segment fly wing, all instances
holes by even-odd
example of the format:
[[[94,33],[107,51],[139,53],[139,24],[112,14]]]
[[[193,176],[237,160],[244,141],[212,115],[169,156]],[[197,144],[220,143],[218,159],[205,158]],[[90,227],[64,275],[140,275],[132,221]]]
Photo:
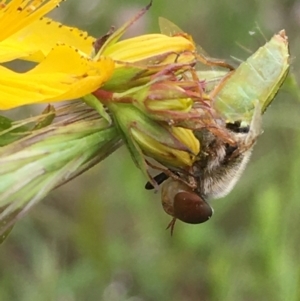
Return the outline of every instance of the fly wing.
[[[159,17],[159,25],[161,33],[169,36],[173,36],[177,34],[186,34],[184,31],[175,24],[169,20],[163,17]],[[204,57],[209,58],[209,56],[205,50],[199,45],[197,45],[197,52],[203,55]]]
[[[206,65],[202,63],[198,63],[196,67],[197,71],[197,75],[200,80],[205,80],[207,84],[207,92],[213,89],[224,77],[229,71],[223,68],[221,69],[218,67],[213,67],[210,65]],[[187,35],[184,31],[175,24],[169,20],[163,17],[159,17],[159,25],[161,33],[170,36],[178,35],[182,34]],[[197,50],[197,54],[203,58],[208,61],[215,61],[209,55],[201,46],[197,44],[196,48]]]

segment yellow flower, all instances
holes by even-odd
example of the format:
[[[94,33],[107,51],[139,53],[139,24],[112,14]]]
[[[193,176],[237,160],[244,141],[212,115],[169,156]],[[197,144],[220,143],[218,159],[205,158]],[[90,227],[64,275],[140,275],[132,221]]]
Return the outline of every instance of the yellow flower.
[[[0,65],[0,109],[4,110],[33,103],[68,100],[75,99],[86,95],[98,89],[112,75],[114,68],[114,63],[111,59],[102,57],[92,60],[90,56],[94,39],[77,29],[64,26],[47,18],[40,18],[45,14],[57,6],[63,0],[13,0],[7,4],[5,0],[0,2],[0,43],[0,63],[18,58],[22,58],[35,61],[41,61],[41,63],[31,70],[25,73],[14,72]]]
[[[129,39],[118,41],[131,24],[148,9],[147,8],[134,18],[108,37],[98,49],[96,45],[99,41],[76,28],[68,27],[46,18],[40,18],[46,13],[55,7],[61,0],[12,0],[8,5],[4,3],[1,11],[0,24],[1,28],[10,28],[0,35],[0,62],[7,61],[18,58],[39,62],[40,64],[31,70],[22,74],[14,72],[4,67],[0,67],[0,109],[9,109],[27,104],[44,102],[68,100],[79,98],[94,92],[101,87],[105,90],[117,92],[122,92],[136,86],[140,86],[149,82],[151,75],[172,70],[176,74],[183,72],[191,65],[195,64],[195,46],[193,42],[188,36],[183,34],[170,37],[163,34],[148,34]]]
[[[91,53],[93,46],[94,38],[88,36],[88,34],[76,28],[65,26],[48,18],[42,17],[60,4],[64,0],[13,0],[6,5],[6,1],[0,1],[0,30],[0,62],[10,61],[17,58],[21,58],[36,61],[42,61],[57,43],[63,43],[74,47],[85,53]]]
[[[10,30],[6,30],[0,34],[0,62],[8,61],[17,58],[21,58],[38,62],[42,61],[49,53],[54,46],[58,43],[66,44],[76,48],[81,52],[88,56],[92,54],[93,46],[97,39],[74,27],[69,27],[48,18],[40,18],[45,14],[54,8],[61,0],[29,0],[25,1],[26,5],[20,0],[13,0],[3,9],[2,14],[5,18],[0,18],[0,24],[1,28],[10,28]],[[94,54],[98,56],[102,55],[109,56],[115,60],[121,65],[140,62],[141,64],[156,65],[163,62],[165,65],[176,62],[181,63],[194,61],[196,57],[191,53],[195,51],[195,46],[192,40],[187,35],[169,36],[162,34],[149,34],[118,41],[130,26],[140,15],[126,23],[109,37],[99,52]]]

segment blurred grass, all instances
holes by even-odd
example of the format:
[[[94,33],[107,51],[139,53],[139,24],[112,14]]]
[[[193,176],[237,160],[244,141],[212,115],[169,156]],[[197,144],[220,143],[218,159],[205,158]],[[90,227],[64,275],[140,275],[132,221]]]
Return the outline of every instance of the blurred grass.
[[[162,210],[159,194],[145,191],[143,187],[146,180],[135,167],[125,149],[120,150],[81,177],[58,189],[32,210],[30,214],[18,223],[8,239],[0,248],[0,300],[39,301],[43,300],[68,301],[78,300],[131,301],[152,301],[156,300],[189,301],[252,301],[256,300],[289,301],[300,301],[299,215],[300,205],[299,173],[300,169],[300,120],[299,91],[287,85],[279,94],[264,118],[264,133],[256,145],[252,159],[240,182],[231,194],[224,199],[211,202],[216,212],[210,222],[196,226],[178,223],[173,238],[165,229],[170,219]],[[228,58],[232,55],[243,59],[248,55],[237,46],[236,41],[254,50],[264,43],[264,39],[259,33],[251,37],[248,32],[254,30],[256,21],[267,38],[282,28],[286,29],[290,41],[292,58],[292,69],[299,83],[299,63],[295,57],[300,51],[299,29],[300,23],[300,2],[291,0],[245,1],[230,0],[220,1],[173,0],[169,1],[155,1],[153,7],[143,20],[132,30],[131,34],[141,33],[158,30],[157,17],[163,16],[172,20],[182,28],[192,33],[196,41],[214,57]],[[98,36],[106,32],[112,24],[118,25],[148,2],[128,0],[122,2],[115,0],[90,1],[69,0],[52,14],[56,19],[88,30]]]

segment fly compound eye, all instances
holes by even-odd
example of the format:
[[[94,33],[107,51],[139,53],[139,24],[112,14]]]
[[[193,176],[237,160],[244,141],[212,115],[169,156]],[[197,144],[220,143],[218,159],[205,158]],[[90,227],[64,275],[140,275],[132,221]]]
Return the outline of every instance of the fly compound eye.
[[[184,222],[192,224],[196,224],[205,222],[210,219],[213,213],[213,210],[208,203],[203,200],[199,195],[194,192],[188,191],[181,191],[175,195],[173,207],[174,207],[174,217]]]
[[[195,192],[194,193],[193,189],[186,184],[180,181],[175,180],[170,178],[162,185],[161,197],[162,203],[163,208],[165,212],[173,217],[167,228],[171,230],[171,235],[173,234],[175,223],[177,219],[187,223],[194,224],[202,223],[210,219],[213,213],[213,210],[205,200]]]

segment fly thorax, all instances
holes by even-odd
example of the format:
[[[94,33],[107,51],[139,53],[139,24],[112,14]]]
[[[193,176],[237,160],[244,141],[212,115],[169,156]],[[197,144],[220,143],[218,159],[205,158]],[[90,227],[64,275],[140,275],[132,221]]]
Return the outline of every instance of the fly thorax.
[[[195,134],[200,141],[201,145],[201,150],[198,161],[194,165],[194,174],[197,175],[198,181],[198,191],[203,197],[210,198],[219,198],[228,194],[233,188],[243,172],[250,157],[253,143],[247,147],[246,143],[247,143],[250,127],[244,128],[239,127],[239,123],[235,125],[229,125],[228,128],[224,129],[224,135],[217,135],[205,130]],[[234,141],[234,144],[229,144],[228,140]]]

